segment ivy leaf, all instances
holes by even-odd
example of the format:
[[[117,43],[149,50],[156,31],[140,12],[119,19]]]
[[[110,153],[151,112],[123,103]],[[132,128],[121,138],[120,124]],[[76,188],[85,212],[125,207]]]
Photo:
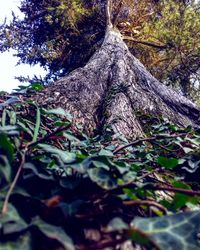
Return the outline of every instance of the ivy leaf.
[[[184,206],[188,203],[197,204],[199,200],[200,199],[196,197],[192,197],[189,195],[184,194],[180,193],[176,193],[173,199],[172,204],[172,208],[176,210],[183,207]],[[191,187],[188,185],[182,182],[174,181],[176,182],[172,183],[173,187],[178,188],[189,190],[191,190]]]
[[[41,83],[37,82],[33,83],[32,83],[29,88],[32,90],[37,91],[41,91],[45,88],[44,87]]]
[[[102,149],[101,149],[99,153],[99,155],[104,156],[102,155],[107,156],[113,156],[113,154],[110,150]]]
[[[19,134],[19,130],[18,132],[19,128],[17,126],[9,125],[5,126],[0,126],[0,132],[1,134],[5,134],[11,136],[11,135],[16,136],[20,135]]]
[[[187,154],[194,151],[194,150],[188,147],[183,147],[183,151]]]
[[[76,154],[74,153],[69,152],[62,150],[50,145],[46,144],[38,144],[39,147],[43,149],[43,150],[52,154],[58,158],[62,161],[67,164],[67,163],[71,163],[75,161],[76,159]]]
[[[3,150],[3,152],[8,158],[10,162],[12,162],[14,158],[14,147],[10,140],[7,136],[8,135],[6,135],[2,133],[2,135],[0,132],[0,150]]]
[[[72,120],[72,115],[64,110],[64,109],[60,107],[55,109],[45,110],[46,115],[47,114],[51,114],[58,115],[65,117],[70,121]]]
[[[17,96],[10,96],[10,98],[4,102],[0,104],[0,110],[3,110],[3,108],[12,104],[14,104],[21,101],[20,100]]]
[[[200,164],[200,160],[192,162],[194,161],[190,160],[188,162],[189,167],[185,166],[181,168],[183,169],[190,173],[195,173],[199,168]]]
[[[6,156],[2,155],[0,155],[0,176],[3,176],[8,183],[11,182],[11,166]]]
[[[110,173],[106,170],[102,168],[91,168],[93,169],[89,169],[88,172],[90,179],[102,188],[108,190],[112,189],[117,186],[117,182],[116,178],[113,178]]]
[[[36,226],[46,237],[57,241],[66,249],[64,250],[75,250],[74,244],[73,243],[71,239],[65,232],[61,227],[55,226],[52,225],[45,222],[39,218],[33,219],[32,226]]]
[[[135,229],[148,236],[150,240],[158,246],[160,250],[173,249],[188,249],[193,250],[200,249],[200,246],[197,235],[200,229],[200,210],[196,211],[182,213],[178,213],[173,215],[169,215],[161,217],[151,218],[146,219],[144,218],[135,218],[131,224],[133,227],[133,231]]]
[[[10,119],[10,123],[11,125],[15,125],[16,123],[16,113],[14,111],[10,111],[9,114]]]
[[[33,250],[32,245],[31,234],[29,233],[25,233],[27,234],[20,235],[20,237],[19,237],[13,241],[0,242],[0,249],[3,250],[13,250],[17,249],[24,250]]]
[[[10,204],[8,204],[8,210],[6,214],[0,217],[0,226],[1,232],[3,235],[7,235],[19,233],[25,230],[28,226],[25,222],[19,215],[15,207]]]
[[[29,177],[36,176],[41,179],[49,181],[53,181],[54,179],[52,175],[45,169],[40,169],[40,172],[38,169],[35,165],[29,162],[28,162],[24,164],[24,168],[25,172],[23,176],[24,179],[31,178]],[[26,171],[27,170],[29,171]]]
[[[178,165],[179,163],[178,159],[174,158],[169,158],[161,156],[157,158],[157,160],[158,164],[162,166],[163,167],[167,168],[168,169],[172,169]]]
[[[34,129],[34,133],[33,137],[32,142],[36,142],[36,141],[38,137],[40,125],[41,119],[40,109],[41,108],[37,107],[36,120],[35,128]]]
[[[112,232],[116,231],[127,230],[128,228],[128,224],[125,223],[121,218],[117,217],[115,218],[113,218],[109,223],[107,227],[107,232]]]
[[[61,202],[57,205],[57,208],[60,208],[64,216],[67,218],[70,216],[73,216],[80,210],[81,206],[85,203],[81,200],[76,200],[71,203],[67,203]]]
[[[17,125],[19,125],[20,129],[24,131],[30,135],[32,137],[33,137],[33,133],[30,128],[28,128],[25,124],[25,120],[24,122],[22,118],[22,121],[17,120],[19,121],[17,121]]]

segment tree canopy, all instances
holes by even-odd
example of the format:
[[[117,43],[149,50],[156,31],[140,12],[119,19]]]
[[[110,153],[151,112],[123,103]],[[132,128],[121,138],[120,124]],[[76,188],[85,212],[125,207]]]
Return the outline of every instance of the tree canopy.
[[[1,25],[1,37],[0,50],[4,51],[10,48],[16,49],[16,54],[22,63],[34,64],[38,63],[50,71],[49,77],[56,76],[62,76],[79,66],[83,66],[95,50],[101,45],[105,30],[105,0],[59,0],[48,1],[22,0],[20,9],[25,16],[22,20],[13,15],[12,23]],[[117,0],[113,5],[113,13],[112,20],[123,35],[129,47],[134,55],[141,60],[154,76],[168,84],[181,88],[182,92],[186,95],[195,94],[195,89],[198,89],[200,48],[199,49],[200,31],[200,3],[196,1],[154,0],[146,0],[136,1],[125,0],[121,1]]]

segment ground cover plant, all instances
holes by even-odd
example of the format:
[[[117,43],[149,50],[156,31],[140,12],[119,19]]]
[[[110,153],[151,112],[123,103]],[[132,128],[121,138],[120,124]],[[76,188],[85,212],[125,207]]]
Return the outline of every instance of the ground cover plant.
[[[83,133],[79,124],[72,124],[72,115],[61,108],[53,109],[46,109],[37,105],[37,103],[29,99],[23,100],[20,95],[8,96],[2,93],[0,108],[0,206],[1,210],[0,221],[0,249],[38,249],[67,250],[77,249],[81,250],[104,249],[140,249],[199,249],[200,213],[199,207],[200,195],[199,177],[200,170],[199,166],[200,160],[199,152],[200,138],[200,130],[191,127],[183,128],[177,126],[162,118],[155,118],[140,112],[137,116],[144,129],[146,137],[141,137],[130,142],[120,135],[116,140],[111,140],[112,131],[108,126],[106,135],[97,134],[92,138]],[[32,84],[28,92],[40,91],[43,87],[39,84]]]

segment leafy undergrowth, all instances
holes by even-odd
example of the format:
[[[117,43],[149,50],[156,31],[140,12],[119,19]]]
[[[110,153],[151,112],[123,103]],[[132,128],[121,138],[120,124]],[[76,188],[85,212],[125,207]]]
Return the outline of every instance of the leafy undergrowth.
[[[129,144],[123,137],[117,146],[107,138],[100,136],[89,138],[80,131],[78,124],[76,128],[71,125],[72,116],[60,108],[46,110],[31,102],[18,102],[13,105],[9,102],[1,104],[0,149],[0,250],[24,249],[51,250],[134,249],[200,249],[199,239],[200,227],[200,211],[199,207],[200,197],[200,153],[200,132],[191,128],[182,129],[164,120],[160,121],[140,114],[140,119],[145,128],[147,137],[138,139]]]

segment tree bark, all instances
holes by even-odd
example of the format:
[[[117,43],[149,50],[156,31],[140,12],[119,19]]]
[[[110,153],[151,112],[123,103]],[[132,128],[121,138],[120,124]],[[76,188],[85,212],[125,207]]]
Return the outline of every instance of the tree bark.
[[[47,107],[61,107],[72,113],[73,117],[73,124],[81,124],[83,129],[87,134],[92,135],[97,131],[105,131],[109,126],[113,130],[115,135],[121,134],[129,139],[144,136],[143,128],[136,116],[137,111],[156,116],[162,116],[167,118],[171,121],[184,127],[190,125],[195,126],[199,126],[200,108],[188,99],[180,95],[170,88],[162,84],[151,75],[146,69],[130,52],[126,44],[125,44],[119,31],[111,26],[108,26],[102,46],[91,58],[83,68],[79,68],[49,86],[43,91],[36,94],[32,98],[41,104]]]

